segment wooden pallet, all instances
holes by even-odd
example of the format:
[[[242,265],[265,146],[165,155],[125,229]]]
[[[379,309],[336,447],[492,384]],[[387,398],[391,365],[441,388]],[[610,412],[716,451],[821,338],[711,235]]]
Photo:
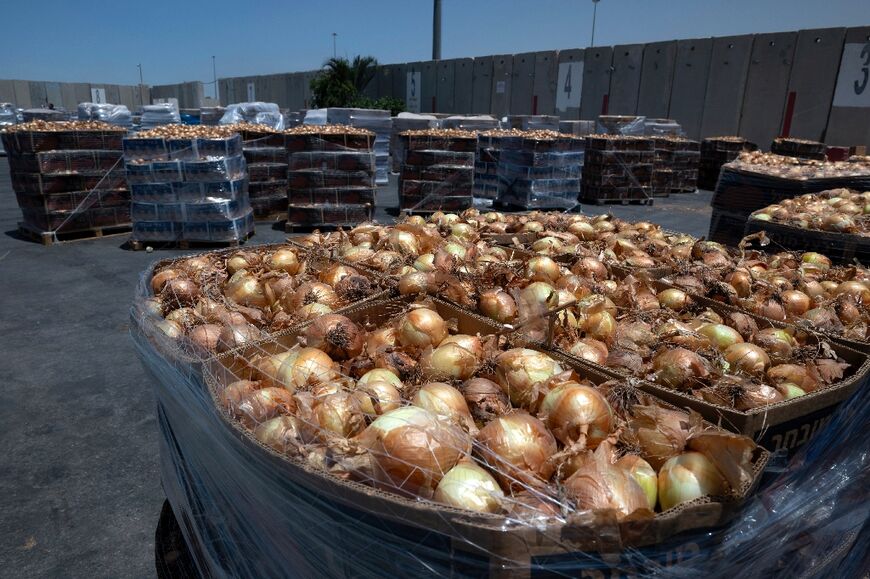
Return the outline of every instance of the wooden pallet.
[[[253,236],[254,231],[242,238],[230,241],[200,241],[180,240],[150,241],[128,240],[127,247],[134,251],[146,250],[149,246],[153,249],[179,249],[186,250],[204,248],[228,248],[241,246]]]
[[[25,222],[18,222],[18,233],[23,237],[47,246],[60,243],[115,236],[129,234],[132,229],[131,224],[125,224],[70,231],[44,231],[32,225]]]

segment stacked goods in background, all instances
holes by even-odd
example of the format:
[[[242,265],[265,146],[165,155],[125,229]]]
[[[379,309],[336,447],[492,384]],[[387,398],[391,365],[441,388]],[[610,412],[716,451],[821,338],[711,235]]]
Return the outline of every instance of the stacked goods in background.
[[[698,179],[698,188],[714,191],[717,183],[722,165],[733,161],[741,152],[754,151],[758,148],[755,144],[741,137],[733,136],[723,136],[702,139],[700,149],[700,161]]]
[[[124,105],[120,105],[101,103],[93,103],[85,102],[79,104],[77,108],[79,120],[93,120],[105,122],[110,124],[128,128],[132,127],[132,115],[128,108]]]
[[[390,144],[392,128],[392,119],[388,110],[331,107],[326,109],[307,110],[305,120],[306,124],[315,124],[346,125],[370,131],[376,135],[373,148],[376,158],[376,172],[375,183],[379,185],[388,183]]]
[[[226,125],[236,129],[241,136],[243,143],[243,154],[246,161],[249,181],[248,193],[255,220],[284,220],[287,214],[289,185],[287,152],[284,146],[284,138],[282,133],[267,125],[248,123],[242,123],[235,125]]]
[[[684,136],[684,132],[680,124],[673,119],[659,118],[647,118],[645,117],[643,121],[644,127],[644,134],[648,136]]]
[[[507,118],[507,126],[504,128],[527,131],[542,130],[559,131],[560,119],[558,116],[546,115],[509,115]]]
[[[476,132],[486,131],[499,128],[500,122],[495,118],[489,115],[452,115],[440,120],[441,128],[450,129],[457,129]]]
[[[808,160],[756,151],[740,154],[735,161],[723,166],[711,203],[713,208],[709,236],[711,240],[736,246],[743,237],[750,214],[765,207],[806,194],[841,188],[863,191],[870,190],[870,162],[836,162]]]
[[[293,111],[287,113],[284,117],[285,124],[285,128],[290,128],[298,126],[303,124],[305,113],[300,111]]]
[[[435,128],[440,128],[440,120],[433,115],[402,112],[397,116],[392,118],[392,127],[390,139],[391,170],[395,173],[400,172],[404,159],[403,141],[400,136],[401,133],[413,130],[423,130]]]
[[[376,201],[374,135],[371,131],[344,125],[302,125],[285,131],[283,135],[289,166],[287,227],[351,226],[371,219]]]
[[[870,209],[870,190],[861,192],[847,189],[835,189],[813,194],[807,194],[758,210],[751,215],[746,227],[746,235],[764,231],[767,237],[778,246],[791,250],[810,251],[824,253],[834,262],[843,264],[870,263]]]
[[[405,154],[398,185],[400,210],[412,212],[457,211],[469,208],[473,205],[473,191],[477,137],[476,133],[454,129],[430,129],[404,132],[400,136]]]
[[[699,142],[676,136],[653,136],[655,156],[652,180],[653,197],[666,197],[671,193],[694,192],[697,188],[699,160],[700,160]]]
[[[499,190],[498,171],[498,164],[500,156],[500,137],[514,135],[518,132],[507,129],[492,129],[479,133],[474,168],[474,197],[479,199],[494,200],[498,197]]]
[[[179,124],[181,120],[180,114],[176,103],[171,102],[167,103],[162,103],[142,106],[143,112],[140,121],[141,128],[145,130],[159,126],[166,125]]]
[[[12,184],[23,218],[21,227],[29,233],[43,236],[43,241],[55,240],[57,234],[93,231],[95,235],[106,228],[130,227],[130,195],[124,177],[122,157],[122,140],[127,132],[122,128],[98,121],[53,122],[32,121],[6,127],[2,134],[3,147],[7,152]]]
[[[132,138],[123,139],[127,180],[132,197],[131,212],[133,227],[131,241],[135,244],[151,242],[179,243],[183,246],[190,242],[215,243],[238,243],[253,235],[254,223],[248,195],[248,183],[245,159],[242,153],[242,139],[232,127],[169,125],[138,133]]]
[[[770,152],[778,155],[794,157],[804,159],[823,161],[827,159],[827,145],[823,143],[804,139],[780,137],[773,140],[770,148]]]
[[[16,124],[18,121],[18,114],[14,105],[10,103],[4,103],[0,102],[0,127]]]
[[[599,115],[596,122],[596,133],[601,134],[641,136],[647,134],[646,129],[646,117],[642,116],[624,115]]]
[[[578,137],[585,137],[585,136],[596,133],[596,122],[587,120],[563,120],[559,122],[559,132]]]
[[[652,138],[625,135],[593,135],[585,139],[585,161],[582,173],[581,199],[586,202],[598,203],[619,202],[626,203],[631,202],[652,203],[652,181],[655,156],[654,143]]]
[[[38,121],[55,122],[60,122],[69,120],[69,115],[62,111],[44,108],[32,108],[22,110],[22,117],[24,122]]]
[[[492,137],[498,144],[499,154],[497,171],[499,188],[497,202],[500,206],[527,209],[570,209],[577,206],[581,183],[581,176],[584,159],[585,140],[548,130],[515,131],[514,134]]]
[[[285,120],[277,104],[273,103],[259,102],[245,102],[232,104],[226,107],[223,115],[219,121],[221,125],[235,125],[241,123],[248,123],[258,125],[265,125],[276,131],[282,131],[285,127]]]
[[[217,106],[219,107],[202,107],[200,110],[200,124],[210,126],[214,126],[220,124],[220,120],[224,114],[226,109],[223,107]]]

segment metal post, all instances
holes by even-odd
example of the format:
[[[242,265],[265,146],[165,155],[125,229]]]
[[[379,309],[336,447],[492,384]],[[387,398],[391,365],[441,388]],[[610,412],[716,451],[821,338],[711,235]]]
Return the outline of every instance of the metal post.
[[[335,59],[337,55],[336,44],[337,33],[333,31],[332,35],[333,39],[333,58]]]
[[[143,80],[142,66],[141,63],[136,65],[138,68],[140,79],[139,91],[140,95],[140,108],[144,107],[143,86],[144,83]]]
[[[595,28],[597,13],[597,5],[601,0],[592,0],[594,8],[593,10],[593,14],[592,31],[590,47],[594,47]]]
[[[441,60],[441,0],[434,0],[433,21],[432,60]]]
[[[215,57],[213,54],[212,58],[213,62],[213,75],[214,91],[214,95],[216,103],[219,107],[219,102],[218,87],[216,77],[216,68]]]

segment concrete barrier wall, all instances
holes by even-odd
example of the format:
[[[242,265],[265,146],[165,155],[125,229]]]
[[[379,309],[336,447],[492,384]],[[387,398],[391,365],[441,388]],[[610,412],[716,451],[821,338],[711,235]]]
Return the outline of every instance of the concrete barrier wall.
[[[595,47],[586,49],[584,55],[584,68],[582,92],[580,110],[580,118],[586,120],[593,120],[605,110],[605,101],[609,99],[610,82],[612,70],[611,66],[613,50],[611,47]]]
[[[472,113],[474,63],[474,59],[469,58],[455,59],[454,72],[454,108],[453,112],[464,114],[468,114]]]
[[[826,143],[833,145],[850,145],[858,143],[870,144],[870,80],[865,63],[866,53],[861,57],[865,49],[870,51],[870,26],[846,29],[845,44],[839,69],[835,92],[824,139]]]
[[[734,36],[713,39],[713,44],[701,125],[701,134],[705,136],[712,135],[733,135],[738,133],[741,110],[752,48],[753,36]]]
[[[510,110],[510,114],[521,115],[527,115],[532,114],[533,101],[534,79],[535,61],[536,55],[532,52],[514,55],[511,77]]]
[[[455,108],[454,94],[455,84],[455,66],[456,62],[453,60],[442,60],[435,62],[436,78],[436,108],[434,112],[445,113],[450,113],[457,112]]]
[[[789,135],[795,137],[816,140],[823,139],[831,107],[836,80],[845,38],[845,28],[833,28],[829,29],[803,30],[798,33],[794,62],[789,80],[788,92],[795,94],[794,110]]]
[[[558,51],[558,64],[556,70],[556,105],[554,110],[555,114],[566,120],[576,120],[580,118],[579,95],[582,94],[584,55],[583,48]]]
[[[739,134],[766,149],[771,144],[772,140],[781,134],[783,115],[786,107],[788,83],[794,56],[797,33],[792,32],[755,35],[753,44],[739,127]]]
[[[632,115],[636,114],[641,77],[644,45],[638,44],[616,46],[613,48],[612,65],[609,93],[609,104],[608,113],[616,115]]]
[[[544,51],[535,53],[532,105],[532,114],[543,115],[553,115],[555,111],[555,104],[557,77],[558,53],[554,51]]]
[[[636,113],[640,115],[656,118],[668,117],[670,99],[676,61],[677,41],[668,41],[649,44],[645,45],[643,51],[643,60]]]
[[[513,55],[497,55],[492,57],[493,70],[492,77],[491,100],[490,113],[500,118],[511,113],[512,73],[513,67]]]
[[[478,114],[488,114],[492,111],[493,69],[493,57],[481,57],[473,59],[472,88],[472,98],[471,113]]]

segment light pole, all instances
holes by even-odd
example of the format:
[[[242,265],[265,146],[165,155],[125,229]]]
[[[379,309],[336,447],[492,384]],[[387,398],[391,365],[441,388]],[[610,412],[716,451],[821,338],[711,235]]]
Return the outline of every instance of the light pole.
[[[433,31],[432,56],[433,60],[441,60],[441,0],[434,0],[433,13]]]
[[[213,75],[214,97],[217,105],[219,105],[219,101],[218,88],[216,77],[216,70],[215,57],[216,56],[212,55],[213,67]]]
[[[333,39],[333,58],[335,59],[337,55],[336,44],[337,33],[333,31],[332,35]]]
[[[144,82],[143,81],[142,65],[141,64],[137,64],[140,80],[139,88],[140,104],[140,108],[144,106],[143,89]]]
[[[593,13],[592,29],[591,42],[590,47],[594,47],[595,28],[597,12],[597,5],[601,0],[592,0],[594,8]]]

